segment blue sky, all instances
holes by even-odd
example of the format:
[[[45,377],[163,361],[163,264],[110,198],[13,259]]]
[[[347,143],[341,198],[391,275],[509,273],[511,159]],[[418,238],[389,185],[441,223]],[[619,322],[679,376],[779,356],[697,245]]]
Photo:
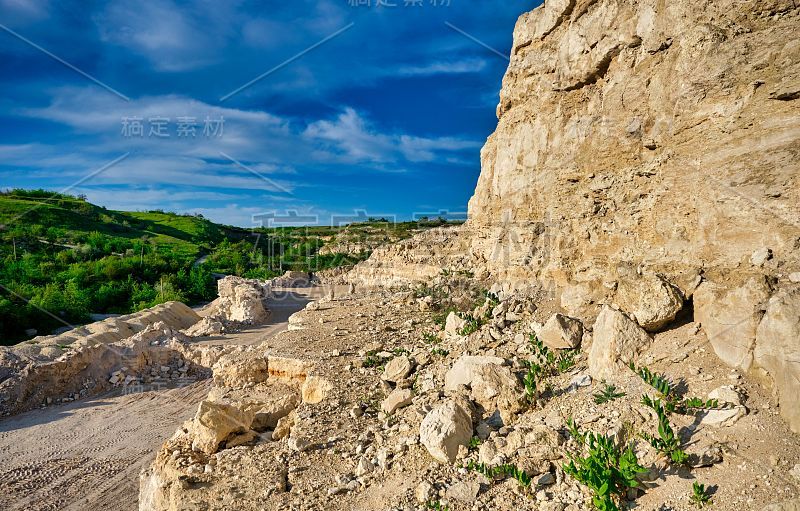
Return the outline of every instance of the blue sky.
[[[444,210],[464,212],[478,177],[480,148],[496,124],[495,109],[516,17],[541,3],[535,0],[446,0],[194,1],[145,0],[125,2],[0,0],[0,188],[32,187],[83,193],[93,202],[113,209],[197,212],[221,223],[251,226],[253,214],[290,211],[317,216],[327,224],[331,214],[352,214],[354,210],[406,219],[415,213]]]

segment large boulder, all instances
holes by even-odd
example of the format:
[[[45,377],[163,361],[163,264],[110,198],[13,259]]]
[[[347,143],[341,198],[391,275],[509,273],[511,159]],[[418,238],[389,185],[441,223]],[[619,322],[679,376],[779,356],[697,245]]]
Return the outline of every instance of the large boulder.
[[[223,321],[252,325],[257,325],[267,321],[269,313],[265,306],[265,302],[270,293],[270,285],[254,279],[248,279],[232,276],[228,276],[218,281],[218,298],[208,306],[208,316]]]
[[[588,358],[589,372],[594,379],[605,380],[615,380],[628,363],[637,359],[639,354],[651,344],[652,339],[637,323],[621,312],[605,305],[601,311],[593,327],[593,341]]]
[[[683,297],[677,288],[662,278],[654,274],[646,274],[644,275],[621,279],[618,286],[616,300],[622,309],[631,313],[641,327],[650,332],[658,331],[672,321],[683,307]]]
[[[459,385],[470,386],[483,366],[488,364],[501,365],[505,363],[504,359],[499,357],[485,356],[476,356],[462,355],[453,365],[451,369],[445,374],[445,390],[453,391],[457,389]]]
[[[754,356],[755,364],[770,374],[774,382],[779,398],[781,414],[786,419],[793,431],[800,434],[800,287],[789,290],[781,290],[769,300],[765,314],[757,329]]]
[[[469,444],[473,431],[471,413],[468,403],[464,400],[449,399],[432,409],[423,420],[420,426],[420,441],[434,458],[443,463],[451,463],[455,461],[460,446]]]
[[[498,410],[505,424],[510,424],[514,415],[525,409],[525,400],[524,391],[519,380],[513,373],[509,367],[491,363],[476,367],[471,385],[471,398],[489,413]]]
[[[188,424],[188,432],[192,440],[192,448],[210,455],[216,453],[223,442],[235,436],[249,431],[254,418],[254,411],[246,408],[222,402],[202,401],[194,418]]]
[[[710,282],[703,282],[694,293],[695,320],[701,323],[703,329],[716,354],[728,365],[747,372],[752,366],[757,327],[763,315],[765,305],[771,294],[764,277],[752,277],[744,285],[732,289]]]
[[[538,338],[547,346],[552,349],[573,349],[579,347],[582,339],[583,331],[583,326],[580,320],[560,314],[554,314],[545,324],[538,333]]]

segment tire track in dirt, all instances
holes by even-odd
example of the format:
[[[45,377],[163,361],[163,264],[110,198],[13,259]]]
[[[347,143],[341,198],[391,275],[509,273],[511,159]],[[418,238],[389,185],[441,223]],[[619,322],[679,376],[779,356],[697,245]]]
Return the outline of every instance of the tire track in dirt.
[[[7,511],[31,511],[103,509],[113,511],[128,511],[137,509],[138,475],[141,468],[149,464],[164,439],[168,438],[181,423],[192,416],[210,388],[210,382],[200,382],[187,387],[121,396],[103,396],[62,406],[49,407],[12,417],[0,422],[0,454],[4,460],[0,477],[0,500]]]

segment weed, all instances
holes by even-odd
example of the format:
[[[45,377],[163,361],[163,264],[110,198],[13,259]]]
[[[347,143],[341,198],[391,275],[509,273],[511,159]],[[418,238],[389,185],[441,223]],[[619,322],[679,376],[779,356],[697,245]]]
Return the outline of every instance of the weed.
[[[711,399],[704,401],[701,399],[696,397],[685,399],[682,403],[682,407],[685,412],[698,411],[721,408],[717,399]]]
[[[501,303],[497,294],[487,291],[484,294],[489,307],[488,308],[487,315],[491,315],[491,311]]]
[[[470,461],[466,468],[484,475],[487,479],[492,480],[499,477],[511,477],[516,480],[520,486],[527,487],[531,486],[531,477],[525,471],[520,469],[515,464],[505,464],[492,467],[482,463],[477,463]]]
[[[468,444],[468,448],[471,449],[477,449],[483,441],[481,439],[475,436],[470,439],[470,440]]]
[[[449,355],[449,351],[439,347],[435,347],[430,350],[431,355],[445,357]]]
[[[383,367],[383,359],[377,355],[377,351],[369,351],[366,355],[361,365],[366,368],[375,367]]]
[[[642,437],[652,446],[675,464],[682,465],[688,461],[688,455],[680,448],[681,442],[670,425],[666,410],[659,399],[654,400],[645,394],[642,399],[643,404],[653,409],[657,414],[659,423],[658,428],[658,437],[653,436],[646,433],[642,433]]]
[[[637,368],[632,361],[629,366],[643,381],[655,389],[660,395],[665,410],[670,413],[678,413],[683,415],[690,414],[696,411],[710,409],[719,408],[719,402],[715,399],[710,399],[705,401],[696,397],[681,399],[675,387],[671,382],[664,374],[654,373],[644,366]]]
[[[694,481],[692,487],[692,494],[690,500],[697,508],[702,508],[708,505],[712,504],[710,493],[704,484]]]
[[[523,379],[523,383],[526,399],[530,405],[535,402],[539,395],[538,388],[538,384],[541,372],[542,372],[541,366],[532,362],[528,362],[528,369]]]
[[[551,387],[544,379],[548,377],[556,375],[573,367],[575,363],[574,359],[577,352],[571,350],[563,352],[558,357],[534,334],[530,334],[530,346],[534,359],[521,362],[526,366],[527,370],[523,378],[523,384],[527,401],[532,404]]]
[[[577,354],[577,350],[565,350],[558,354],[556,361],[556,366],[559,373],[563,373],[568,371],[575,366],[575,359]]]
[[[639,482],[635,479],[637,475],[646,471],[639,463],[633,450],[629,445],[623,452],[618,448],[611,437],[599,435],[591,432],[581,433],[575,425],[573,419],[567,421],[569,431],[587,452],[587,456],[583,457],[569,453],[570,463],[563,466],[564,471],[592,490],[594,494],[592,501],[595,508],[600,511],[619,511],[619,504],[628,489],[639,487]]]
[[[457,333],[462,336],[466,336],[478,331],[483,324],[483,320],[480,318],[476,318],[470,313],[456,313],[460,318],[466,321],[465,326],[459,329]]]
[[[434,334],[429,332],[423,332],[422,336],[423,340],[424,343],[434,345],[438,344],[442,341]]]
[[[535,334],[531,334],[529,340],[530,338],[531,349],[538,362],[546,369],[548,373],[554,373],[557,367],[555,354],[546,346],[543,343]]]
[[[401,347],[400,348],[396,348],[392,350],[392,353],[396,356],[407,355],[411,353],[406,349]]]
[[[654,373],[646,367],[642,366],[637,369],[634,363],[630,361],[629,368],[633,371],[646,383],[658,391],[662,399],[666,402],[677,402],[677,396],[673,384],[667,379],[665,375],[658,373]]]
[[[625,396],[626,394],[618,391],[615,385],[609,384],[603,381],[604,387],[602,391],[594,394],[594,403],[600,405],[612,401],[621,397]]]
[[[441,503],[442,502],[437,500],[435,501],[430,501],[426,503],[426,507],[433,510],[438,511],[449,511],[449,507]]]

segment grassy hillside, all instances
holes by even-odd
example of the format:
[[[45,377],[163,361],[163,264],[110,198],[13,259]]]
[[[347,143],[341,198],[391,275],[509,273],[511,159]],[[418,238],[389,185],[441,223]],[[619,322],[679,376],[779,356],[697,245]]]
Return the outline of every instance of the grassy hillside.
[[[282,274],[286,270],[313,271],[355,263],[368,257],[370,247],[411,236],[420,226],[410,222],[397,224],[375,221],[340,228],[324,227],[265,229],[244,229],[216,224],[199,216],[181,215],[161,211],[135,212],[112,211],[92,204],[81,198],[39,190],[11,190],[0,195],[0,344],[11,344],[38,334],[46,334],[57,328],[88,322],[90,313],[129,313],[171,300],[180,300],[191,304],[211,300],[216,296],[215,272],[265,279]],[[330,249],[320,255],[320,248],[329,243]]]

